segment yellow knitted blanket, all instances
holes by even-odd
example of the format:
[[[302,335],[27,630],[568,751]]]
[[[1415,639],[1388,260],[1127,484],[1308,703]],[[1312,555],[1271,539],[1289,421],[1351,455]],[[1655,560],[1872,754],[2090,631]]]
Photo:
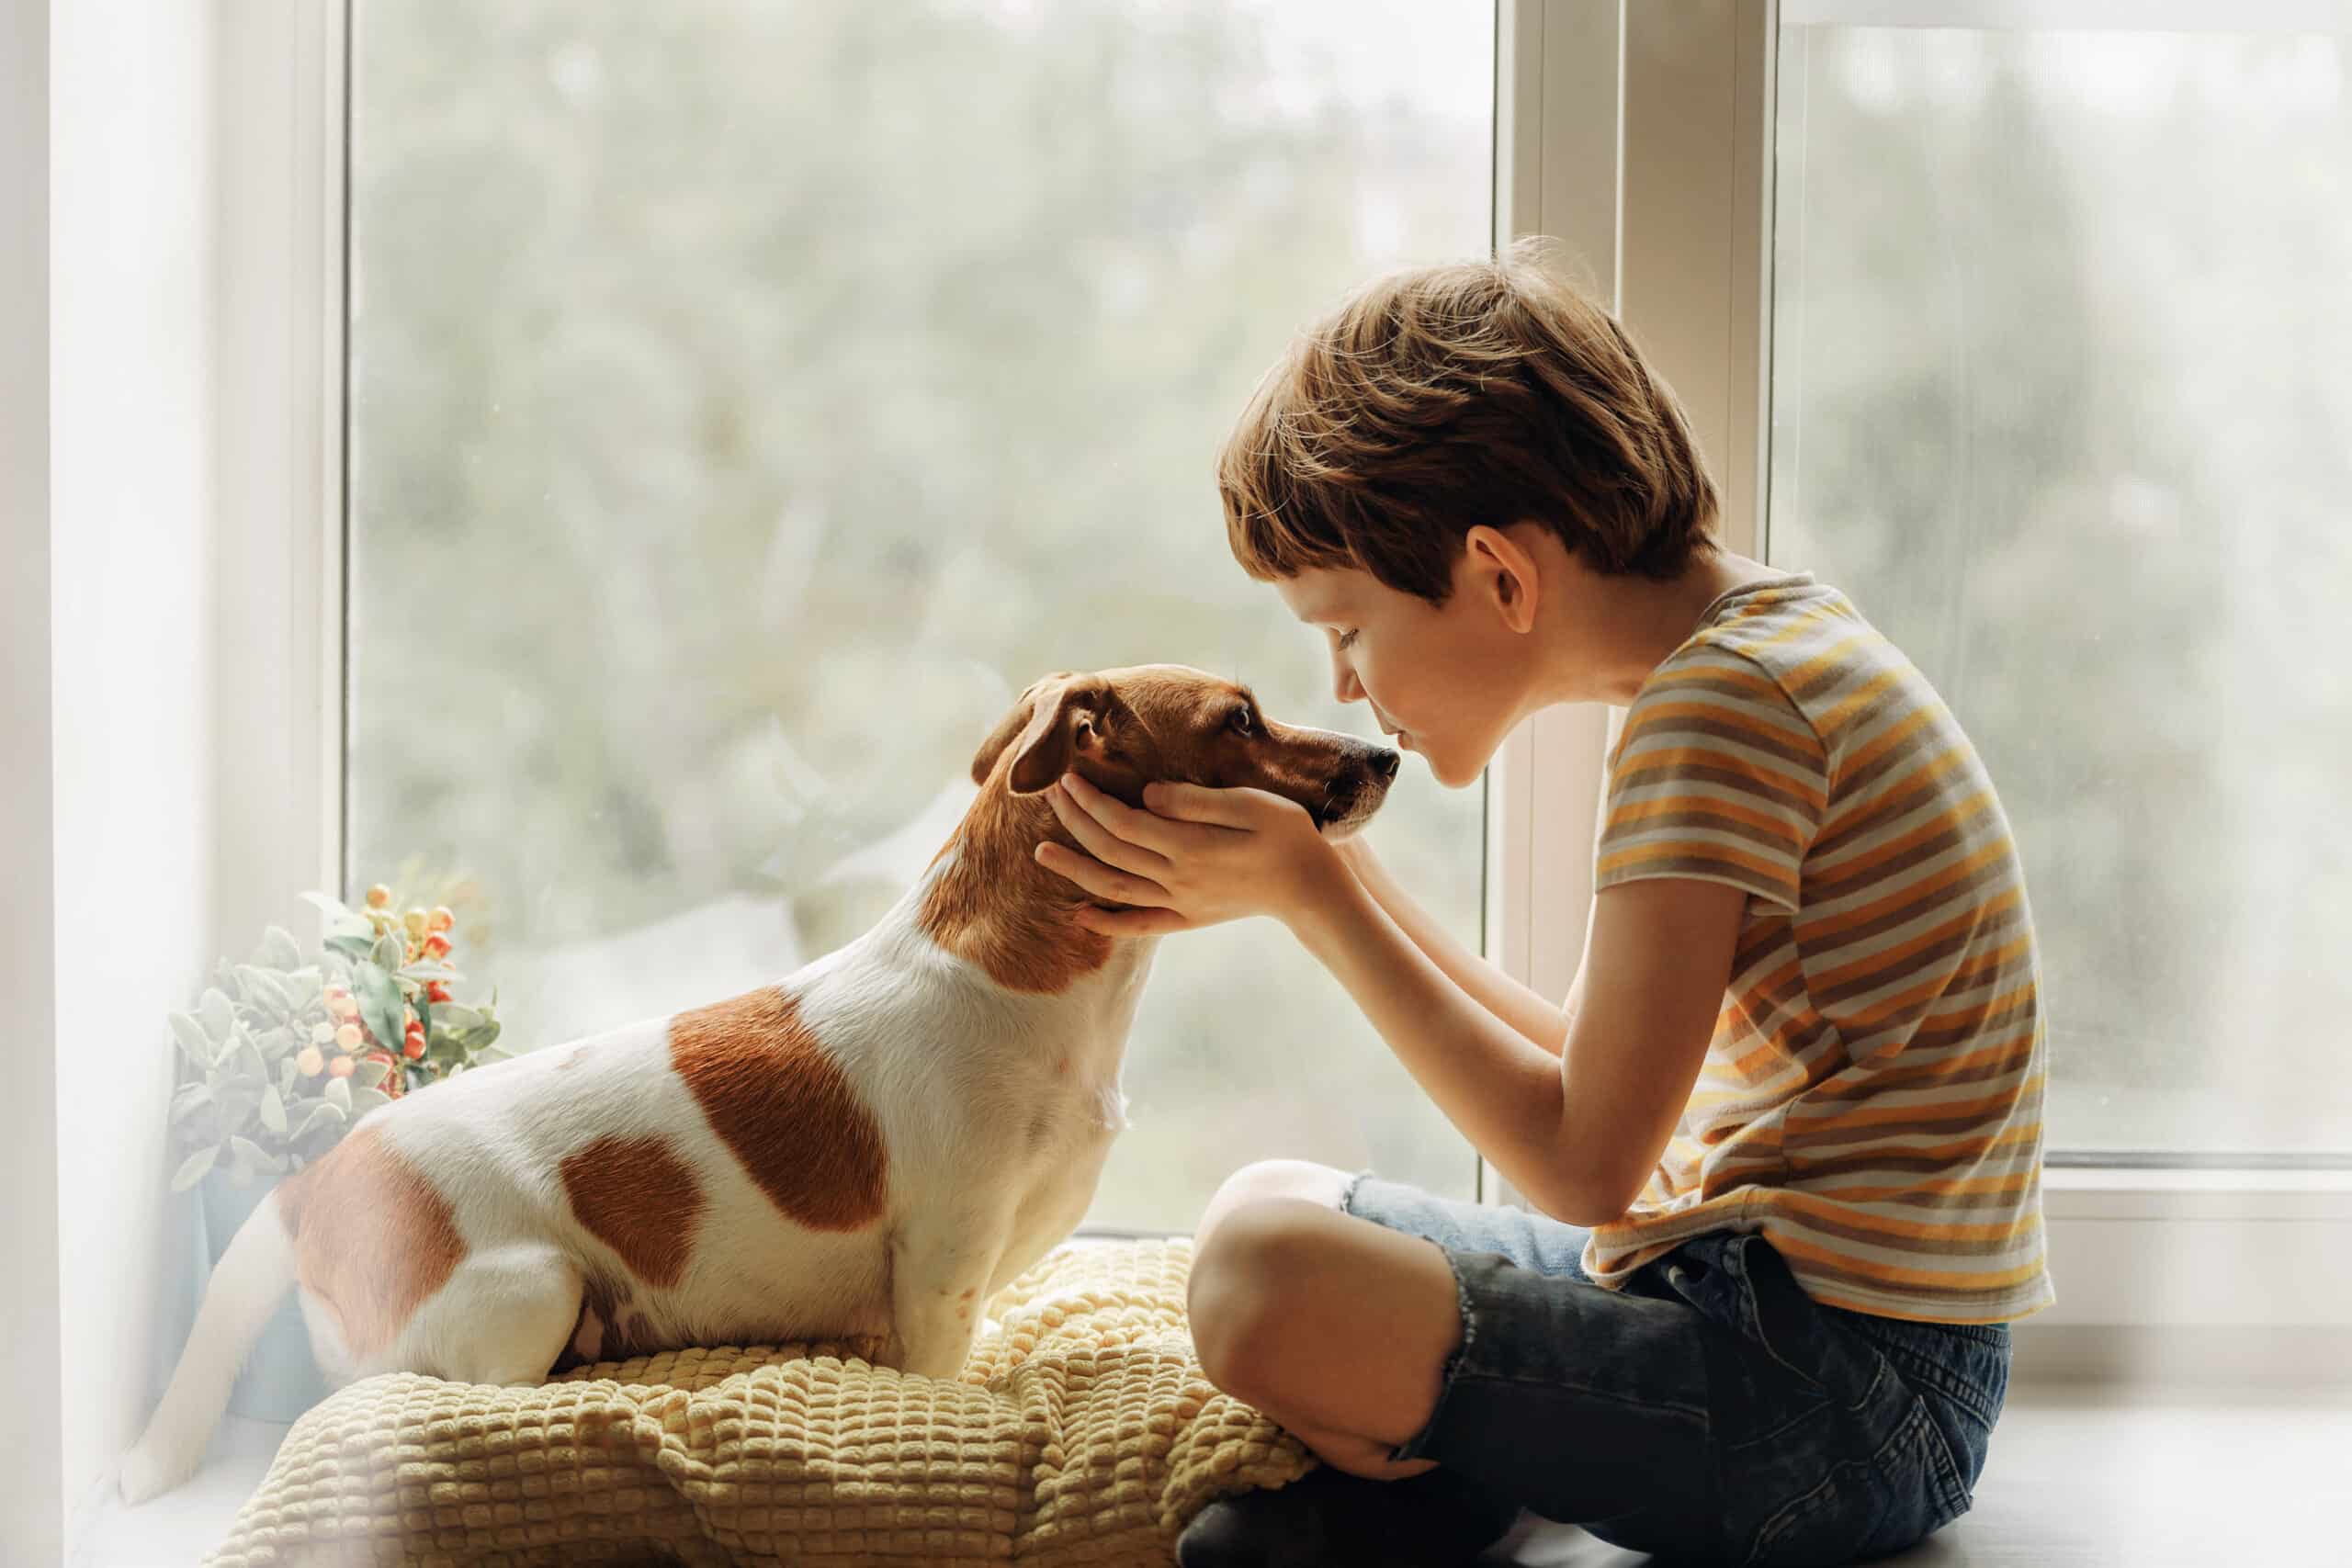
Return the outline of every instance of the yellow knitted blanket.
[[[225,1543],[206,1561],[218,1568],[303,1564],[526,1565],[622,1562],[797,1564],[1166,1563],[1183,1522],[1216,1495],[1295,1481],[1316,1462],[1292,1436],[1207,1383],[1183,1317],[1190,1240],[1063,1244],[1006,1288],[990,1307],[1004,1331],[982,1337],[957,1380],[931,1380],[869,1366],[873,1341],[700,1348],[582,1368],[539,1388],[499,1388],[395,1373],[356,1382],[333,1395],[294,1425]]]

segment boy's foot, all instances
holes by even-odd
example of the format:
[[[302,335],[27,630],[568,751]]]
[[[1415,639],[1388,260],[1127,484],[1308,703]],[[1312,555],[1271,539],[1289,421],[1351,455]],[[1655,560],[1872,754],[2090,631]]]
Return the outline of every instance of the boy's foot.
[[[1250,1491],[1211,1502],[1185,1527],[1175,1546],[1179,1568],[1459,1568],[1510,1531],[1520,1511],[1443,1468],[1397,1482],[1374,1482],[1325,1465],[1281,1489]]]

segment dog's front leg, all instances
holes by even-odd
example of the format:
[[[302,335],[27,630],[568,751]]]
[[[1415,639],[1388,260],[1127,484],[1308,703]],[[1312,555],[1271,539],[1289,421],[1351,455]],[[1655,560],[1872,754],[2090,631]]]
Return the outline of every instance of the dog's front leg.
[[[956,1377],[967,1361],[988,1305],[989,1281],[1008,1238],[1012,1205],[977,1202],[967,1197],[964,1201],[924,1207],[903,1222],[892,1236],[892,1326],[883,1361],[906,1372],[935,1378]]]

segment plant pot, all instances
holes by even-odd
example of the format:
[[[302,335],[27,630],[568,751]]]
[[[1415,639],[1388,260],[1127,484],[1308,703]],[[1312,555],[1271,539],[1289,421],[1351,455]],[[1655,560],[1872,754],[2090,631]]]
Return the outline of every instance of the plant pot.
[[[267,1421],[288,1424],[326,1396],[329,1389],[313,1356],[295,1292],[289,1290],[254,1345],[230,1397],[229,1408],[233,1414]],[[241,1190],[221,1177],[209,1177],[198,1185],[201,1201],[198,1210],[206,1281],[236,1233],[272,1188],[260,1182]]]

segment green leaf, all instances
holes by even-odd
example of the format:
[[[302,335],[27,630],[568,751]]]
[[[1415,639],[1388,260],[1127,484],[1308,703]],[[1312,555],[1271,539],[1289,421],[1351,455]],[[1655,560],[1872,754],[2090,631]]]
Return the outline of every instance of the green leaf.
[[[370,1088],[355,1088],[349,1092],[354,1121],[370,1111],[390,1102],[390,1097],[379,1089]]]
[[[212,1100],[212,1091],[207,1084],[196,1083],[183,1086],[175,1092],[170,1107],[169,1117],[171,1121],[177,1122]]]
[[[209,1038],[216,1043],[228,1039],[235,1020],[234,1006],[228,995],[218,987],[208,987],[200,999],[198,1016]]]
[[[211,1170],[220,1152],[217,1145],[198,1151],[188,1156],[176,1170],[171,1180],[171,1190],[175,1192],[187,1190]]]
[[[426,958],[402,967],[398,972],[400,976],[421,984],[437,981],[447,984],[461,982],[463,976],[444,960]]]
[[[179,1044],[198,1066],[209,1067],[217,1060],[214,1043],[196,1018],[185,1012],[174,1012],[167,1015],[171,1027]]]
[[[361,1060],[356,1063],[354,1071],[348,1081],[355,1094],[355,1105],[357,1091],[364,1089],[374,1089],[381,1084],[390,1070],[390,1066],[382,1062]]]
[[[282,1099],[291,1096],[299,1072],[295,1055],[289,1054],[280,1058],[277,1086]]]
[[[244,987],[248,999],[270,1013],[281,1018],[290,1015],[294,1008],[293,998],[275,975],[266,970],[249,965],[241,965],[236,972]]]
[[[360,964],[355,975],[353,991],[361,1007],[362,1013],[378,1043],[388,1049],[398,1049],[403,1038],[402,1020],[404,1004],[396,985],[387,971],[372,962]]]
[[[388,931],[377,940],[369,956],[374,964],[389,976],[396,972],[406,962],[406,946],[401,937],[393,932]]]
[[[484,1015],[477,1009],[455,1002],[440,1003],[435,1010],[434,1017],[436,1024],[455,1032],[462,1033],[476,1029],[484,1022]]]
[[[266,1085],[258,1108],[258,1116],[264,1127],[273,1134],[283,1136],[288,1130],[288,1120],[281,1093],[276,1084]]]
[[[250,1035],[241,1035],[232,1060],[237,1071],[256,1080],[256,1087],[268,1081],[270,1075],[268,1065],[260,1053]]]
[[[368,960],[374,946],[373,937],[364,929],[358,932],[334,935],[325,939],[324,946],[355,963]]]
[[[347,1080],[338,1077],[330,1077],[322,1094],[325,1102],[346,1115],[351,1111],[353,1101]]]
[[[282,928],[274,924],[266,929],[263,941],[261,958],[273,968],[283,971],[297,970],[302,964],[302,952],[295,938]]]
[[[339,1126],[347,1120],[345,1111],[328,1101],[322,1100],[311,1102],[308,1111],[290,1135],[289,1141],[300,1140],[322,1127]]]

